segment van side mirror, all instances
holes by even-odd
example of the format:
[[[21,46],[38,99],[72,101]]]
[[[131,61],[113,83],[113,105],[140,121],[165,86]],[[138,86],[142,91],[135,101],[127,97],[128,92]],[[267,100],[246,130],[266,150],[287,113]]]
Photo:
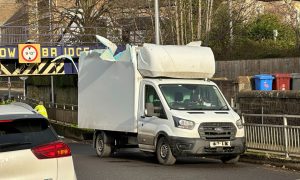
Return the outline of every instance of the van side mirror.
[[[154,109],[154,105],[151,103],[146,103],[145,106],[146,106],[145,109],[145,116],[152,117],[150,116],[155,116]]]
[[[154,116],[165,119],[167,118],[165,113],[162,107],[158,106],[154,106],[153,103],[146,103],[146,107],[144,112],[145,116],[150,117]]]

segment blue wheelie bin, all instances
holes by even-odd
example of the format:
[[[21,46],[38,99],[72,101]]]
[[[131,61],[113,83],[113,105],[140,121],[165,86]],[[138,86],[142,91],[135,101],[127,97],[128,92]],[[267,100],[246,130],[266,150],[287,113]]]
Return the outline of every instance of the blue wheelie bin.
[[[266,74],[258,74],[260,75],[256,75],[254,76],[255,82],[255,90],[262,90],[267,91],[272,90],[272,85],[274,77],[272,75]]]

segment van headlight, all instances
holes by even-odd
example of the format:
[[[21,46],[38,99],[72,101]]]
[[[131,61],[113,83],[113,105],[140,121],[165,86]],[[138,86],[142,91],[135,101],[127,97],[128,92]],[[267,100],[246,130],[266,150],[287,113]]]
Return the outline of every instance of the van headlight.
[[[175,127],[179,128],[192,130],[194,128],[195,124],[193,121],[187,120],[173,116],[173,120],[174,120]]]
[[[242,129],[243,128],[243,124],[241,120],[242,119],[240,119],[236,121],[236,124],[239,129]]]

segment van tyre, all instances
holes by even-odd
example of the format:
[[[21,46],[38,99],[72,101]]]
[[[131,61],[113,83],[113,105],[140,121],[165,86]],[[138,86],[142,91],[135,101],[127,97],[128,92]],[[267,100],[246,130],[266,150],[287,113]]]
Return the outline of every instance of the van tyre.
[[[102,158],[103,157],[109,157],[111,155],[112,149],[111,145],[110,144],[106,144],[105,141],[106,136],[104,132],[97,134],[96,139],[95,146],[97,155]]]
[[[221,157],[221,161],[226,164],[235,164],[239,161],[240,155],[235,155],[237,156],[225,156]]]
[[[158,140],[156,151],[156,154],[158,162],[163,165],[171,165],[175,164],[176,160],[177,159],[173,156],[170,145],[167,139],[168,138],[162,137]]]

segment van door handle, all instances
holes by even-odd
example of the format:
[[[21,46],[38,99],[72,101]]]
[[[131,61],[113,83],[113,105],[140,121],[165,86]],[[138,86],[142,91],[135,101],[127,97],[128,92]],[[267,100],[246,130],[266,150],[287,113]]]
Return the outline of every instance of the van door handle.
[[[146,117],[142,115],[142,116],[139,117],[144,118]]]

